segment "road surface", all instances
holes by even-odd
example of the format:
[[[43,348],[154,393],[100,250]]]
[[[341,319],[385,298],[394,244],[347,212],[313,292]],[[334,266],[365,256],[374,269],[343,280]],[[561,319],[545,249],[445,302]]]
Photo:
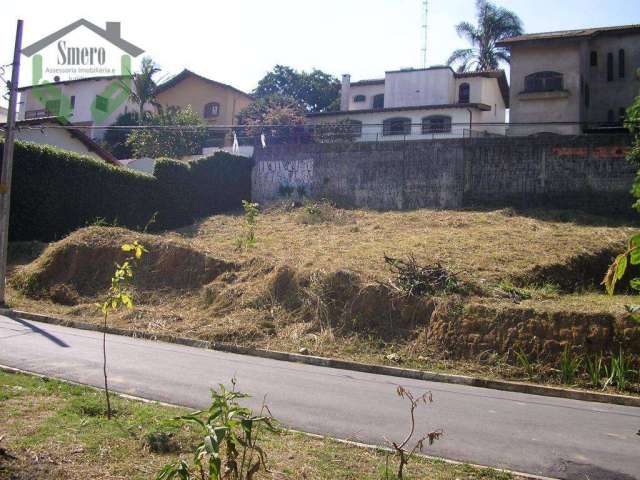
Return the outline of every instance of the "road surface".
[[[597,480],[640,480],[640,437],[635,434],[640,426],[640,408],[577,401],[349,371],[206,350],[171,344],[109,335],[107,341],[110,386],[114,391],[151,399],[198,408],[208,405],[210,388],[236,377],[240,390],[253,396],[248,406],[259,407],[264,396],[274,416],[284,424],[294,429],[372,444],[383,444],[385,438],[401,440],[408,426],[408,413],[405,403],[394,392],[399,383],[417,394],[430,390],[433,394],[434,403],[418,412],[419,431],[442,428],[446,435],[424,453],[456,460],[564,479]],[[95,386],[102,386],[101,334],[0,316],[0,364]]]

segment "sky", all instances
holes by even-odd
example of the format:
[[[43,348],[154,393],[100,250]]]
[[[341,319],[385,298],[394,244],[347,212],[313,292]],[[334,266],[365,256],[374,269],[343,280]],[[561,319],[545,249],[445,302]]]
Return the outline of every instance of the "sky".
[[[11,64],[16,20],[24,19],[24,47],[80,18],[84,18],[103,28],[106,21],[120,21],[123,38],[145,50],[162,68],[162,75],[169,76],[187,68],[199,74],[250,92],[262,76],[277,63],[305,70],[317,68],[339,77],[344,73],[350,73],[353,80],[383,77],[386,70],[422,66],[423,20],[423,0],[183,0],[175,1],[111,0],[104,2],[85,0],[67,0],[60,2],[37,0],[3,0],[2,17],[0,21],[0,65]],[[640,23],[640,0],[497,0],[493,2],[520,15],[527,33],[590,27]],[[453,49],[467,46],[466,41],[457,37],[454,26],[461,21],[475,21],[475,0],[429,0],[428,29],[428,65],[443,64]],[[21,71],[21,85],[30,84],[27,64]]]

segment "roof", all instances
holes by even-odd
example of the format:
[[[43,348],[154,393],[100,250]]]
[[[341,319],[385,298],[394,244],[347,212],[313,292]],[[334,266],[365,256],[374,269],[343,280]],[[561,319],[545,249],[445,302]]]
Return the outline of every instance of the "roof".
[[[120,37],[120,22],[107,22],[107,28],[104,30],[90,22],[84,19],[80,19],[61,29],[49,35],[29,46],[22,49],[21,53],[29,57],[36,53],[67,34],[79,27],[84,26],[130,55],[136,57],[145,51],[127,41]]]
[[[122,166],[113,154],[102,147],[88,136],[81,130],[76,128],[69,128],[65,130],[73,137],[77,139],[86,146],[89,151],[93,152],[106,162],[118,166]],[[25,120],[21,120],[16,122],[17,127],[23,126],[40,125],[48,123],[56,123],[61,126],[72,126],[71,123],[59,117],[51,116]],[[2,123],[0,126],[4,127],[7,123]]]
[[[161,93],[175,86],[184,80],[189,77],[197,78],[215,86],[229,89],[247,97],[253,100],[252,96],[230,85],[215,81],[197,74],[185,68],[183,71],[158,86],[156,90],[156,94]]]
[[[599,35],[606,34],[618,34],[640,32],[640,24],[632,24],[628,25],[590,28],[572,30],[545,32],[520,35],[505,39],[496,43],[499,46],[509,46],[513,44],[525,42],[555,41],[560,40],[572,40],[584,38],[592,38]]]
[[[504,70],[494,70],[492,71],[466,72],[458,73],[454,72],[454,78],[471,78],[475,77],[490,78],[496,78],[500,89],[501,95],[505,104],[505,108],[509,108],[509,86],[506,75]],[[356,82],[351,82],[350,86],[354,87],[373,85],[384,85],[386,79],[377,79],[363,80]],[[385,73],[395,73],[415,71],[423,71],[446,68],[451,69],[447,66],[435,66],[423,69],[401,70]]]
[[[63,85],[82,82],[118,79],[128,78],[133,77],[130,75],[108,75],[104,76],[96,76],[76,79],[68,80],[64,80],[56,82],[51,82],[45,84],[54,86],[59,85]],[[25,86],[18,88],[18,91],[23,91],[31,89],[37,87],[43,87],[44,84]]]
[[[465,109],[472,108],[484,111],[488,111],[492,109],[489,105],[482,103],[457,103],[453,104],[445,104],[425,105],[417,106],[397,107],[378,109],[370,109],[354,110],[340,111],[326,112],[310,113],[305,116],[310,117],[321,117],[328,116],[351,115],[373,113],[378,113],[402,111],[428,110],[461,108]]]

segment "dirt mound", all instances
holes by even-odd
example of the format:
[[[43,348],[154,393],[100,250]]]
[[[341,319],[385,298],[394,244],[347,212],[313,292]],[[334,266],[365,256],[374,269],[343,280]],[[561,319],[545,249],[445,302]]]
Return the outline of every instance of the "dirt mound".
[[[599,250],[584,252],[574,255],[561,262],[544,265],[535,265],[521,274],[515,276],[511,279],[515,285],[521,287],[532,285],[542,285],[549,283],[557,285],[562,292],[569,293],[577,292],[586,289],[599,286],[606,271],[613,260],[624,248],[623,243],[613,243]]]
[[[26,294],[32,296],[49,296],[51,291],[63,285],[83,296],[92,296],[107,289],[114,271],[114,263],[123,261],[128,255],[120,248],[125,243],[130,243],[137,240],[145,246],[148,251],[144,256],[135,272],[135,287],[142,290],[155,289],[187,290],[201,287],[225,272],[236,270],[239,266],[209,256],[192,248],[187,244],[152,235],[138,233],[121,228],[103,227],[88,227],[77,231],[62,240],[52,244],[33,262],[19,269],[12,278],[12,283]]]

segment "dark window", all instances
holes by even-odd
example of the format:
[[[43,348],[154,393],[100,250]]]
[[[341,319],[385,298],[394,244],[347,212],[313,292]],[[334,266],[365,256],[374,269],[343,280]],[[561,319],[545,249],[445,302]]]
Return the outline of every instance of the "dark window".
[[[607,56],[607,81],[613,81],[614,77],[614,68],[613,61],[614,61],[612,53],[608,53]]]
[[[366,96],[364,95],[355,95],[353,99],[354,103],[362,103],[366,101]]]
[[[70,107],[72,111],[75,107],[75,97],[73,94],[70,98]]]
[[[47,115],[54,116],[58,116],[60,113],[61,102],[58,98],[57,100],[50,100],[46,101],[45,106],[45,108]]]
[[[614,123],[614,113],[612,109],[608,110],[607,118],[607,122],[610,123]]]
[[[108,108],[108,98],[98,95],[96,98],[95,105],[96,109],[103,112],[107,112]]]
[[[383,135],[387,136],[400,135],[409,135],[411,132],[411,120],[408,118],[393,118],[384,120],[383,125]]]
[[[384,94],[378,94],[373,97],[373,109],[383,109],[384,107]]]
[[[210,102],[205,105],[204,110],[204,117],[206,118],[217,117],[219,114],[220,108],[220,104],[216,102]]]
[[[469,103],[470,99],[470,87],[468,83],[464,83],[459,86],[459,103]]]
[[[588,84],[585,84],[584,89],[584,99],[585,107],[587,107],[587,109],[590,105],[590,88]]]
[[[422,134],[435,133],[447,133],[451,132],[451,117],[443,115],[433,115],[422,119]]]
[[[544,71],[542,72],[536,72],[525,77],[525,92],[539,92],[563,90],[563,76],[561,73],[550,71]]]
[[[618,53],[618,60],[619,78],[624,78],[625,76],[625,53],[624,49],[620,49]]]
[[[626,108],[624,107],[620,107],[619,110],[619,117],[620,121],[624,121],[626,117]]]
[[[598,55],[596,51],[591,51],[590,56],[590,64],[592,67],[596,67],[598,63]]]

